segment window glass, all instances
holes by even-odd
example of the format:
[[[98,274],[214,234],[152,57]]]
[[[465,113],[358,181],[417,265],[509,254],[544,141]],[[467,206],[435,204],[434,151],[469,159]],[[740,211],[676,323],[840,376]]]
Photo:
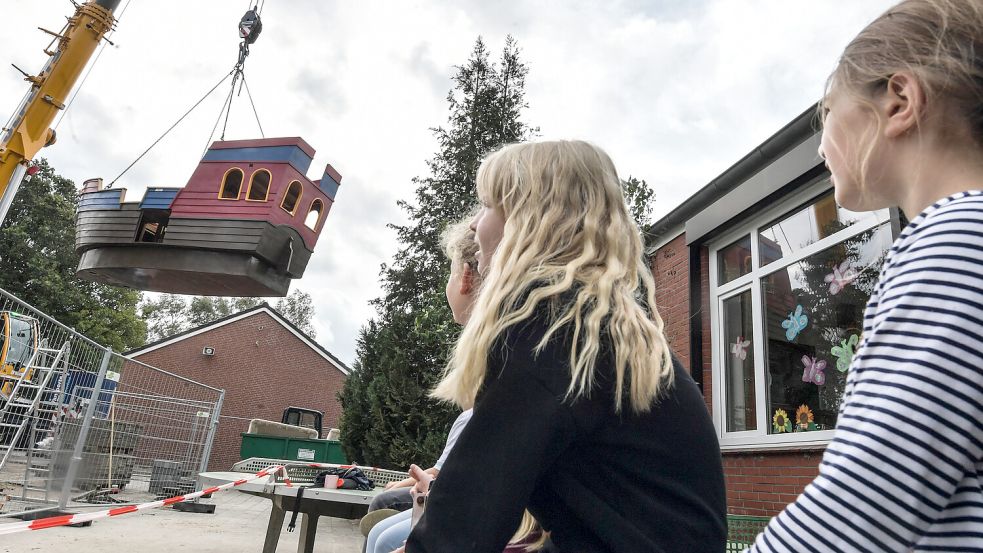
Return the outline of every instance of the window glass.
[[[833,430],[845,387],[847,368],[861,338],[864,310],[879,276],[880,269],[892,242],[890,223],[885,223],[841,242],[762,278],[763,320],[766,355],[766,395],[768,418],[768,434]]]
[[[271,174],[266,169],[260,169],[253,173],[248,192],[247,200],[260,201],[266,201],[271,180]]]
[[[749,234],[730,245],[722,249],[717,252],[718,284],[723,284],[747,274],[752,270],[751,255],[751,239]]]
[[[722,311],[726,351],[725,372],[727,430],[731,432],[737,431],[754,430],[756,426],[755,388],[753,343],[752,292],[748,290],[722,301]]]
[[[228,171],[224,176],[219,198],[226,199],[238,199],[243,181],[243,172],[236,168]]]
[[[759,230],[758,246],[760,267],[792,254],[849,226],[859,223],[873,224],[876,219],[876,212],[853,212],[838,206],[835,202],[833,190],[830,190],[807,206],[794,212],[778,221]]]
[[[294,214],[302,192],[302,186],[300,182],[296,181],[292,181],[288,187],[281,203],[281,208],[290,213]]]
[[[305,225],[312,230],[315,230],[319,220],[321,213],[323,209],[323,205],[320,199],[315,199],[312,204],[308,214],[305,220]]]
[[[34,334],[31,322],[11,316],[9,320],[10,322],[10,342],[7,354],[6,362],[22,366],[28,363],[33,352],[34,342]]]

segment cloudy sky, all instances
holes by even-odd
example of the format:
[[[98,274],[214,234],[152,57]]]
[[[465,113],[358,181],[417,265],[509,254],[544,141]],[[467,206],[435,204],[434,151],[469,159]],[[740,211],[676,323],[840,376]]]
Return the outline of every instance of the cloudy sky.
[[[479,34],[498,53],[508,33],[516,37],[528,66],[526,122],[541,128],[543,138],[585,138],[609,151],[622,173],[646,179],[657,192],[656,217],[665,214],[817,100],[825,80],[846,42],[893,0],[522,0],[484,1],[262,0],[264,29],[247,62],[246,74],[266,136],[301,136],[318,151],[309,176],[316,179],[330,161],[345,178],[304,279],[292,285],[314,296],[317,340],[348,364],[354,361],[357,330],[374,312],[366,302],[379,295],[378,271],[397,249],[393,234],[385,224],[405,220],[395,201],[412,198],[412,177],[426,174],[426,162],[437,146],[428,128],[445,123],[452,66],[464,62]],[[110,181],[227,72],[237,59],[237,24],[247,1],[170,2],[123,0],[119,26],[57,130],[59,143],[41,152],[62,175],[78,182],[96,176]],[[11,62],[32,73],[42,68],[47,38],[36,27],[58,30],[72,9],[66,0],[4,0],[4,33],[0,34],[0,111],[10,114],[27,89]],[[182,186],[203,153],[226,90],[223,86],[116,184],[136,201],[147,186]],[[259,137],[245,94],[234,102],[226,139]]]

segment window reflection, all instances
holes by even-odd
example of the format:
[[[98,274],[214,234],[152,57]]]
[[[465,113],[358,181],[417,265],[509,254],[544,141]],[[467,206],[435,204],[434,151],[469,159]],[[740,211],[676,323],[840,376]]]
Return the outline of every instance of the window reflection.
[[[873,223],[877,215],[873,212],[853,212],[837,206],[832,189],[803,208],[787,216],[775,223],[759,230],[759,261],[762,266],[792,254],[849,226],[859,223]]]
[[[748,290],[723,301],[724,336],[726,347],[725,375],[727,426],[727,431],[740,431],[756,429],[755,389],[753,343],[752,302],[751,291]]]
[[[749,234],[730,245],[718,251],[717,255],[718,263],[718,286],[747,274],[752,270],[751,245],[751,239]]]
[[[861,334],[864,309],[878,278],[881,266],[892,242],[890,224],[886,223],[852,237],[767,276],[762,281],[766,359],[766,378],[769,433],[799,432],[834,428],[846,381],[846,371]]]

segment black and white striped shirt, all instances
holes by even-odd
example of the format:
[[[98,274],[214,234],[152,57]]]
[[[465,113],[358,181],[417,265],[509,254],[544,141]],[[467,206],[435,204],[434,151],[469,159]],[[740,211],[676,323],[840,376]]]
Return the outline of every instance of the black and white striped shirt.
[[[818,477],[758,537],[751,552],[823,551],[983,551],[983,190],[956,194],[934,204],[911,222],[891,248],[865,313],[863,338],[851,365],[835,435],[824,454]]]

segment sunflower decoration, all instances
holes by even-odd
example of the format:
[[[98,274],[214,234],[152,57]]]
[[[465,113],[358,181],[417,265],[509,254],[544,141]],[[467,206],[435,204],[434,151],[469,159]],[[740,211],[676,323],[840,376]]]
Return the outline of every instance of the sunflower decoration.
[[[796,431],[809,431],[816,430],[817,426],[814,422],[814,415],[810,408],[804,404],[798,407],[795,414]]]
[[[776,409],[772,419],[773,423],[773,433],[793,432],[793,427],[792,422],[784,409]]]

